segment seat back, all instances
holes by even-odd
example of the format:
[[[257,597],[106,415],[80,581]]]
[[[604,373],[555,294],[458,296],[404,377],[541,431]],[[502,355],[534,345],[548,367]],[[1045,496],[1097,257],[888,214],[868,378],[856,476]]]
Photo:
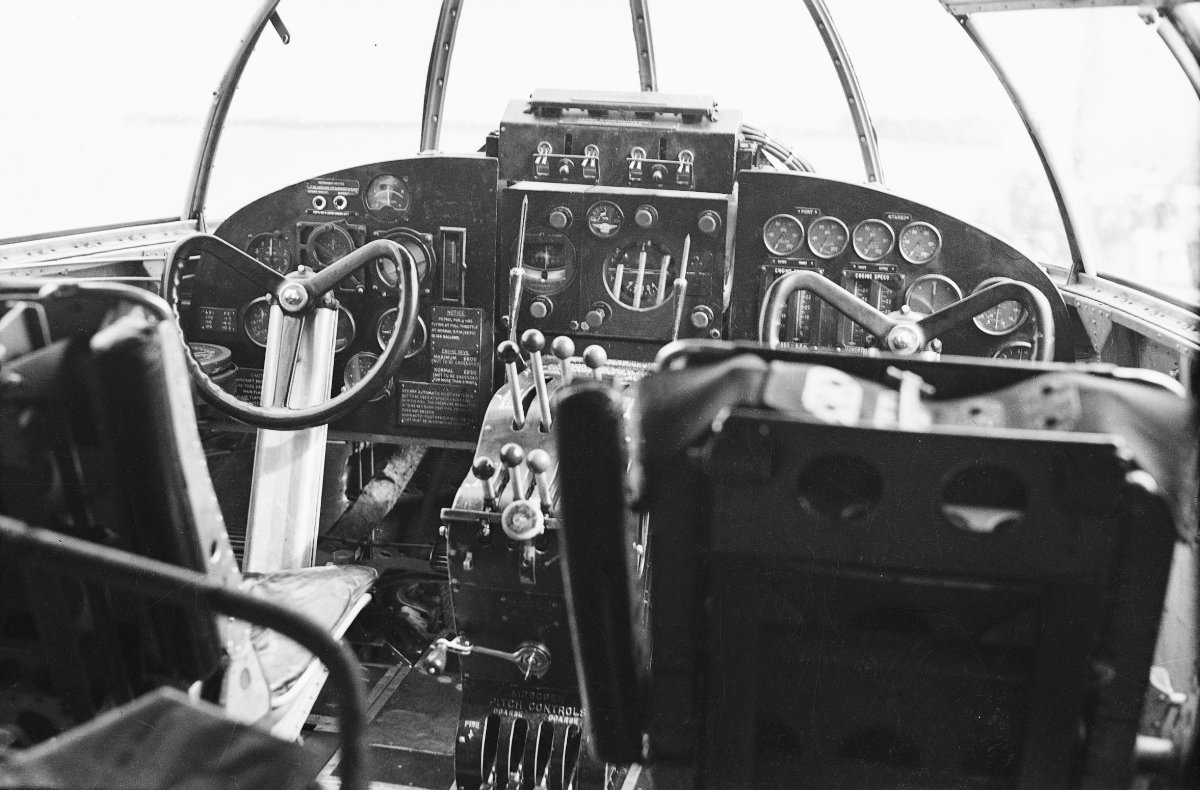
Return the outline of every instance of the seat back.
[[[679,356],[642,382],[638,397],[642,483],[636,507],[649,514],[651,648],[646,711],[638,719],[657,787],[1127,787],[1176,534],[1167,485],[1184,462],[1156,439],[1188,431],[1188,405],[1180,395],[1150,384],[1117,380],[1112,371],[1081,372],[1065,366],[883,360],[707,348]],[[1110,428],[1132,424],[1141,435],[1124,438]]]
[[[0,391],[0,446],[4,446],[0,507],[6,515],[210,575],[235,587],[241,580],[209,478],[195,423],[188,376],[173,323],[110,295],[102,320],[56,336],[56,316],[78,316],[67,300],[50,300],[45,306],[53,341],[5,362],[2,371],[11,385]],[[52,667],[53,689],[72,720],[79,721],[164,683],[185,688],[198,681],[216,681],[224,668],[226,639],[244,631],[245,625],[219,622],[206,607],[159,604],[23,566],[18,556],[0,558],[5,622],[13,626],[0,634],[6,642],[19,643],[35,664]],[[220,686],[210,682],[205,695],[216,700]],[[95,295],[88,295],[88,313],[95,314]]]

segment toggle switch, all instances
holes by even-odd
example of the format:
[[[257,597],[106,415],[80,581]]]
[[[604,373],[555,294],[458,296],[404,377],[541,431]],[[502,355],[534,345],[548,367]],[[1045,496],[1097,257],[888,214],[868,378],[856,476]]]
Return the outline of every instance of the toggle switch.
[[[495,508],[498,495],[494,478],[497,470],[496,466],[492,460],[486,457],[480,456],[475,459],[471,469],[473,476],[480,481],[483,492],[484,503],[487,508]]]
[[[542,354],[545,347],[545,339],[543,333],[536,329],[529,329],[522,335],[521,344],[523,349],[530,356],[530,367],[542,424],[540,430],[544,432],[551,428],[552,420],[549,396],[543,367]]]
[[[509,339],[500,343],[497,348],[497,354],[505,368],[507,381],[510,391],[513,410],[513,429],[522,430],[526,422],[517,365],[521,357],[519,347]]]
[[[520,445],[511,442],[501,446],[500,455],[502,463],[508,468],[513,500],[521,500],[525,498],[525,493],[528,489],[527,482],[522,465],[525,460],[525,454]]]
[[[575,345],[571,338],[565,335],[557,337],[552,343],[551,346],[552,353],[559,361],[561,373],[561,382],[562,386],[570,385],[572,378],[572,373],[569,360],[575,354]]]
[[[583,360],[586,366],[592,370],[594,378],[599,381],[603,379],[603,367],[607,361],[607,354],[603,347],[596,345],[590,345],[583,351]]]
[[[551,501],[549,471],[551,467],[551,456],[544,450],[539,448],[531,451],[527,457],[527,465],[533,474],[536,486],[543,511],[549,513],[551,509]]]

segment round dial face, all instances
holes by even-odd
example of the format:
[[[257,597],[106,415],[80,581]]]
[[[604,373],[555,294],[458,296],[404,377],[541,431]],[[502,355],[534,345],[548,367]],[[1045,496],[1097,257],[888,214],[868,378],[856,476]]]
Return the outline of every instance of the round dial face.
[[[380,315],[376,323],[375,336],[380,349],[385,349],[393,334],[396,320],[398,313],[398,308],[391,308]],[[408,351],[403,355],[405,359],[413,357],[423,349],[427,342],[427,329],[423,320],[418,316]]]
[[[992,354],[993,358],[1000,359],[1033,360],[1034,350],[1032,344],[1028,341],[1020,340],[1013,340],[1004,344]]]
[[[353,317],[349,311],[343,306],[339,306],[337,324],[335,344],[335,353],[340,352],[352,343],[356,335],[356,325]]]
[[[919,221],[911,223],[903,228],[899,234],[898,243],[899,250],[903,258],[908,262],[919,265],[927,263],[937,255],[941,248],[942,241],[940,233],[934,226],[928,223]]]
[[[849,233],[845,224],[837,218],[828,216],[819,218],[811,223],[808,229],[808,245],[813,254],[824,259],[831,259],[841,254],[845,249],[849,240]]]
[[[791,215],[785,214],[778,214],[768,219],[764,225],[762,231],[763,242],[769,252],[776,256],[785,257],[790,255],[800,248],[804,237],[804,230],[799,219]]]
[[[411,194],[406,184],[400,179],[392,175],[385,174],[375,178],[369,183],[364,198],[367,208],[372,211],[390,210],[399,213],[406,213],[411,206]]]
[[[894,232],[889,224],[877,219],[862,220],[855,228],[852,237],[854,250],[863,260],[871,262],[878,261],[891,251],[895,238]]]
[[[332,224],[325,224],[313,229],[308,238],[307,247],[311,259],[315,268],[322,268],[331,264],[353,251],[355,247],[353,239],[345,228]]]
[[[671,252],[664,246],[656,242],[642,242],[627,245],[621,248],[605,262],[603,274],[606,288],[611,296],[623,307],[640,311],[650,310],[663,304],[671,292],[671,287],[677,274],[677,265]]]
[[[929,315],[953,304],[962,299],[962,293],[958,286],[951,280],[941,275],[925,275],[914,281],[907,291],[905,303],[913,312],[925,315]]]
[[[359,352],[347,360],[343,373],[343,379],[346,387],[352,387],[364,378],[373,366],[379,362],[379,356],[371,352]]]
[[[267,346],[268,329],[269,325],[271,302],[270,297],[260,297],[247,304],[243,310],[242,319],[243,329],[247,337],[255,344],[263,348]]]
[[[425,244],[406,232],[388,234],[387,238],[397,242],[403,255],[407,254],[412,258],[415,265],[418,283],[424,281],[430,269],[430,255]],[[372,263],[376,273],[380,280],[387,288],[394,289],[398,288],[400,280],[399,269],[396,263],[389,258],[379,257]]]
[[[973,319],[976,326],[985,333],[998,336],[1007,334],[1013,331],[1024,322],[1027,316],[1026,310],[1020,302],[1009,299],[977,315]],[[988,278],[980,283],[972,293],[976,293],[1003,280],[1006,278]]]
[[[618,206],[610,201],[598,201],[587,210],[586,217],[588,228],[594,236],[604,239],[612,238],[619,233],[624,221],[624,214]]]
[[[533,294],[548,295],[561,292],[574,277],[575,265],[575,247],[565,235],[537,228],[527,231],[522,254],[523,258],[522,265],[525,287]],[[517,254],[514,246],[513,255]]]
[[[287,272],[290,264],[289,252],[285,239],[278,233],[264,233],[254,237],[247,246],[247,253],[261,263],[282,274]]]

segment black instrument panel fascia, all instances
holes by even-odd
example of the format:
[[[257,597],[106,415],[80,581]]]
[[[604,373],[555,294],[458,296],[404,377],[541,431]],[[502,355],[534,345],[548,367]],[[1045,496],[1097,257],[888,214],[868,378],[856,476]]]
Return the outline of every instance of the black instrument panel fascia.
[[[892,269],[900,300],[910,284],[922,275],[941,275],[955,282],[966,296],[989,277],[1006,277],[1034,286],[1050,301],[1057,338],[1055,360],[1073,361],[1069,318],[1063,298],[1047,274],[1028,257],[1009,244],[971,224],[937,210],[879,188],[806,173],[789,173],[755,170],[738,174],[738,231],[735,243],[728,340],[757,341],[759,312],[765,290],[779,268],[812,268],[841,286],[852,266],[867,270]],[[910,221],[928,222],[939,230],[942,240],[941,251],[927,264],[915,265],[901,258],[897,244],[880,260],[868,263],[854,253],[852,240],[841,254],[825,261],[812,254],[805,242],[793,257],[786,260],[775,257],[765,248],[761,233],[764,223],[777,213],[797,214],[803,211],[812,217],[833,216],[843,220],[852,235],[857,222],[873,218],[886,222],[897,236]],[[942,337],[944,353],[988,357],[1005,342],[1030,338],[1029,321],[1002,338],[986,334],[969,322]],[[829,306],[820,312],[822,340],[842,340],[841,317]],[[816,350],[838,348],[832,343],[824,343]],[[801,217],[807,232],[809,218]]]
[[[216,235],[243,250],[259,234],[276,233],[289,252],[290,270],[309,263],[305,237],[320,224],[333,223],[347,230],[357,246],[408,229],[426,241],[434,253],[419,296],[419,313],[429,338],[421,352],[404,361],[392,392],[385,398],[367,404],[331,424],[331,438],[473,446],[493,387],[497,161],[490,157],[429,155],[357,166],[327,173],[284,187],[239,209],[217,227]],[[264,351],[249,340],[242,326],[242,310],[249,301],[262,296],[247,280],[231,275],[220,264],[199,262],[190,309],[184,320],[187,339],[230,347],[241,378],[263,366]],[[359,351],[379,352],[374,326],[383,313],[397,304],[397,295],[368,265],[360,273],[362,290],[335,289],[333,296],[351,313],[356,325],[355,339],[334,357],[333,393],[341,389],[346,362]],[[407,211],[368,211],[363,198],[372,180],[383,174],[399,177],[411,193]],[[204,320],[204,308],[237,312],[232,327]],[[444,243],[455,238],[461,242],[459,267],[445,267]],[[434,336],[447,345],[458,358],[442,365],[433,361]],[[453,327],[452,336],[434,330],[440,322]]]

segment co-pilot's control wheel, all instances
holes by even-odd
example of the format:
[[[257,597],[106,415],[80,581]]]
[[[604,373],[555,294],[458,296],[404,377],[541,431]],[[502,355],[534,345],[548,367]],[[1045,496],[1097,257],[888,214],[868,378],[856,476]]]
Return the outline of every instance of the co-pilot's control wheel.
[[[779,328],[790,296],[799,291],[810,291],[848,318],[880,339],[882,350],[904,355],[915,354],[927,348],[928,343],[1003,302],[1016,301],[1022,304],[1036,320],[1035,351],[1038,361],[1053,361],[1055,349],[1055,330],[1050,302],[1043,293],[1026,283],[1005,279],[981,289],[964,299],[927,315],[900,313],[886,315],[813,270],[793,271],[776,280],[767,291],[759,317],[759,340],[774,349],[780,346]]]
[[[263,392],[264,407],[247,403],[226,392],[206,374],[189,349],[186,358],[189,372],[203,399],[225,415],[260,429],[297,430],[326,424],[372,399],[386,388],[398,370],[411,341],[418,318],[417,270],[411,256],[391,240],[375,240],[353,251],[318,272],[304,269],[284,276],[221,239],[209,234],[195,234],[179,241],[170,252],[163,275],[162,294],[179,319],[179,292],[184,270],[197,257],[217,262],[230,277],[242,277],[260,288],[271,302],[271,322],[280,324],[277,331],[272,327],[271,335],[278,337],[278,364],[273,389]],[[295,408],[286,406],[289,387],[303,353],[301,341],[306,322],[314,320],[318,310],[337,310],[336,303],[329,294],[339,282],[378,258],[387,258],[396,264],[399,275],[398,292],[398,313],[394,330],[379,360],[356,385],[319,404]]]

